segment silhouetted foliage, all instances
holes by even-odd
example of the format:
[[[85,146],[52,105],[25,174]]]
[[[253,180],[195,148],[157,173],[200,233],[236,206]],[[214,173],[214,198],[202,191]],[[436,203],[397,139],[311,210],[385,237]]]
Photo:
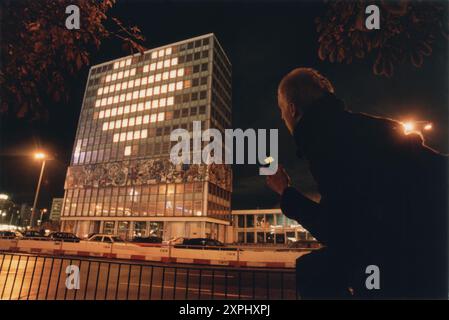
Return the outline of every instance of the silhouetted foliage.
[[[0,75],[1,97],[0,113],[16,114],[19,118],[24,117],[36,118],[45,116],[47,112],[46,103],[67,101],[68,95],[67,80],[83,67],[89,64],[90,55],[98,49],[103,41],[107,39],[118,39],[122,43],[123,49],[129,52],[143,51],[142,43],[144,39],[138,27],[127,27],[117,18],[108,16],[108,12],[115,5],[115,0],[79,0],[75,1],[55,0],[38,1],[34,0],[4,0],[1,5],[2,14],[1,63]],[[65,21],[68,16],[65,12],[66,7],[71,4],[76,4],[80,9],[80,30],[68,30],[65,26]]]
[[[448,40],[448,29],[447,4],[443,2],[427,1],[416,1],[403,0],[394,2],[390,1],[338,1],[328,2],[326,14],[316,19],[317,29],[319,36],[319,48],[318,55],[321,60],[327,60],[331,62],[350,63],[355,59],[367,59],[372,62],[373,74],[389,77],[393,74],[394,66],[399,63],[410,63],[415,67],[422,67],[424,60],[424,56],[431,56],[434,43],[439,37]],[[372,3],[379,6],[381,12],[380,17],[380,30],[368,30],[365,26],[365,8]]]

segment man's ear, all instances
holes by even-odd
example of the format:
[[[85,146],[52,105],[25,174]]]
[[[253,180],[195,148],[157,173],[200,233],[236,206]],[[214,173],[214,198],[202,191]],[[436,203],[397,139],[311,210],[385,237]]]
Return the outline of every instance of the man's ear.
[[[299,113],[297,108],[296,107],[294,103],[289,103],[288,106],[288,111],[293,119],[297,119],[295,118],[299,117]]]

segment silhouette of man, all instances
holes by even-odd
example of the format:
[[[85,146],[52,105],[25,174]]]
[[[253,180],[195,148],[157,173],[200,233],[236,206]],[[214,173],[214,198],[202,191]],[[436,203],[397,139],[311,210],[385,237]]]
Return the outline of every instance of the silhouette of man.
[[[291,186],[289,177],[284,168],[279,166],[277,173],[267,178],[267,185],[281,196],[281,209],[286,216],[301,223],[325,247],[297,259],[297,284],[302,298],[385,298],[447,298],[448,240],[447,236],[448,182],[448,162],[446,157],[423,145],[422,136],[416,133],[405,134],[403,124],[391,120],[348,111],[342,101],[335,96],[331,82],[312,68],[297,68],[286,75],[278,86],[278,102],[282,118],[296,142],[298,156],[307,160],[312,174],[317,183],[321,198],[319,203],[312,201]],[[371,265],[378,267],[379,272],[375,274],[367,271]]]

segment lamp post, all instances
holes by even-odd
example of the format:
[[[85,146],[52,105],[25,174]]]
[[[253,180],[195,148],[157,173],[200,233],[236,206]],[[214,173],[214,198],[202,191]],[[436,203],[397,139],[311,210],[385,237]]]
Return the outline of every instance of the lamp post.
[[[41,184],[46,162],[46,155],[43,153],[39,152],[34,155],[34,159],[42,160],[42,164],[39,178],[36,191],[32,210],[31,215],[30,224],[32,229],[34,226],[34,219],[36,208],[38,198]]]

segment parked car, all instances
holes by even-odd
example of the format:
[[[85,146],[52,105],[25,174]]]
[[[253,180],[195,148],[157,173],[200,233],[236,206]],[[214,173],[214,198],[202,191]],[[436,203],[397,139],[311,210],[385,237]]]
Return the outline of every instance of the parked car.
[[[115,243],[123,243],[125,242],[121,237],[117,235],[103,234],[96,234],[88,239],[88,241],[96,242]]]
[[[288,248],[296,248],[301,249],[314,248],[318,248],[320,247],[320,243],[314,240],[297,240],[299,241],[292,242],[288,244]]]
[[[47,238],[42,233],[36,230],[28,230],[23,233],[23,237],[26,239],[40,239]]]
[[[81,239],[74,234],[73,233],[63,232],[54,232],[49,235],[49,237],[51,240],[67,242],[76,242],[76,243],[80,242]]]
[[[17,237],[16,233],[13,231],[0,231],[0,238],[3,239],[16,239]]]
[[[173,237],[173,238],[163,241],[163,244],[170,245],[182,244],[185,238],[183,237]]]
[[[236,250],[236,248],[227,247],[221,242],[217,240],[208,238],[185,238],[182,243],[183,244],[175,244],[174,246],[175,248],[196,249],[208,249],[212,250],[216,249],[225,250]]]
[[[162,242],[162,238],[155,236],[151,236],[147,237],[134,237],[132,240],[132,242],[137,243],[148,243],[161,244]]]

